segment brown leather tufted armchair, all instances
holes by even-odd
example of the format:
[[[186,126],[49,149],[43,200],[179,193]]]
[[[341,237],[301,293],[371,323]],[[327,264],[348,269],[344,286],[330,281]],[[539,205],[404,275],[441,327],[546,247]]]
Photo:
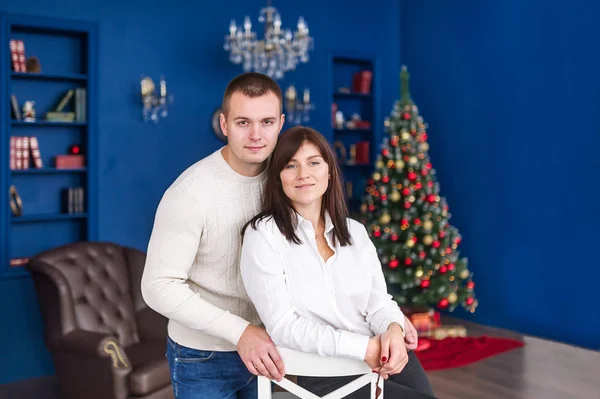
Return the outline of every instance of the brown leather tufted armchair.
[[[52,355],[63,399],[164,399],[174,397],[170,383],[169,369],[165,354],[166,350],[167,320],[147,306],[141,296],[140,285],[145,259],[144,253],[132,248],[122,247],[111,243],[91,242],[80,242],[56,248],[39,254],[31,259],[27,267],[32,275],[45,327],[45,342]]]

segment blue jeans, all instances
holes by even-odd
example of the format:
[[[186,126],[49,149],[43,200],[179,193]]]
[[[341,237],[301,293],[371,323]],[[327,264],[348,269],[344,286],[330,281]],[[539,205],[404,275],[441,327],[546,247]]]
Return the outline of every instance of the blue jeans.
[[[181,345],[168,338],[167,355],[175,399],[257,399],[257,378],[249,372],[237,352],[223,352],[196,350]]]

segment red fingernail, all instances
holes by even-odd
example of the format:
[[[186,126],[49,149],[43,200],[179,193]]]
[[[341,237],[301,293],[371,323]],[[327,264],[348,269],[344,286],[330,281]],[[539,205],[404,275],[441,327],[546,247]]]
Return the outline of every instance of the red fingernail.
[[[387,357],[383,356],[381,360],[383,361],[381,362],[386,362],[387,361]]]

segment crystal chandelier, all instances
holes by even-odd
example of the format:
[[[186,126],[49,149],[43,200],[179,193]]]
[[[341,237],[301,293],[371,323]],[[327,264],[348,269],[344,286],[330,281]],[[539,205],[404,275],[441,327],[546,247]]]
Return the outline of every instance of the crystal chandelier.
[[[267,7],[260,9],[259,22],[265,22],[264,37],[261,41],[257,39],[256,33],[252,31],[252,26],[249,16],[245,17],[243,27],[236,26],[236,21],[232,20],[229,29],[229,36],[225,37],[224,49],[229,52],[229,60],[235,64],[242,64],[245,72],[251,71],[263,73],[275,79],[281,79],[287,71],[294,70],[299,62],[305,63],[309,61],[308,53],[313,47],[313,38],[309,36],[309,28],[301,15],[298,20],[297,31],[292,34],[290,29],[282,29],[282,23],[280,15],[268,0]]]

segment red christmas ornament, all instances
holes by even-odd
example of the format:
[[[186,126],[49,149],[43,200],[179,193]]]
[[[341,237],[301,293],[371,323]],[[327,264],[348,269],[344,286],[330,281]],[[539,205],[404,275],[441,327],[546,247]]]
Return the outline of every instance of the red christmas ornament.
[[[456,244],[458,245],[461,241],[461,239],[460,238],[456,238],[455,241]]]
[[[442,238],[444,238],[446,234],[445,231],[440,231],[439,233],[439,237]]]
[[[411,203],[409,202],[405,202],[404,204],[404,208],[407,209],[409,209],[411,207]]]
[[[448,270],[452,271],[453,270],[455,269],[455,265],[451,263],[451,264],[448,265]]]
[[[369,204],[371,205],[368,205],[368,210],[372,212],[373,211],[375,210],[375,206],[373,204]]]
[[[408,179],[412,181],[413,180],[415,180],[417,176],[416,173],[412,172],[411,171],[408,175]]]
[[[412,264],[412,260],[410,258],[406,258],[404,262],[406,264],[404,265],[408,265]]]
[[[403,159],[405,162],[409,162],[410,158],[408,155],[404,155],[403,158]]]
[[[422,169],[424,170],[421,170],[421,175],[423,176],[427,176],[428,172],[426,169]]]
[[[399,142],[398,143],[398,139],[397,137],[393,137],[390,142],[393,147],[394,147],[398,146]]]
[[[431,169],[432,168],[432,164],[430,163],[428,163],[424,166],[428,169]]]
[[[475,283],[473,281],[469,281],[466,285],[467,288],[471,290],[473,290],[475,286]]]
[[[375,238],[376,237],[377,238],[381,236],[381,232],[380,230],[376,230],[373,234]]]
[[[436,200],[436,196],[432,194],[431,194],[427,196],[427,201],[431,203],[434,203]]]
[[[392,269],[394,269],[398,267],[399,265],[399,261],[396,259],[394,259],[389,262],[389,267]]]
[[[426,253],[424,251],[420,251],[422,252],[419,252],[419,258],[424,259],[426,257]]]
[[[430,281],[428,280],[422,280],[420,286],[422,287],[420,288],[425,288],[429,287],[430,283]]]
[[[436,240],[432,242],[432,244],[434,248],[438,248],[440,246],[440,242]]]
[[[406,112],[403,115],[403,119],[408,120],[409,120],[411,116],[410,113]]]
[[[427,184],[427,186],[431,188],[432,187],[434,186],[434,183],[431,181],[430,180]]]
[[[424,142],[426,141],[428,137],[426,132],[422,132],[424,133],[421,136],[421,141]]]
[[[448,299],[446,298],[444,298],[440,300],[438,304],[439,308],[444,309],[448,307],[449,303]]]
[[[387,157],[389,154],[389,153],[388,149],[384,148],[382,151],[382,155]]]
[[[474,303],[474,299],[471,297],[470,297],[466,299],[466,304],[469,306],[473,304]]]
[[[419,190],[423,187],[422,186],[421,182],[417,182],[414,187],[415,187],[416,190]]]
[[[396,241],[400,238],[399,237],[398,235],[394,233],[394,234],[391,235],[391,240],[395,242]]]
[[[406,219],[402,219],[401,224],[401,225],[405,225],[407,226],[409,225],[409,221]]]
[[[409,188],[405,188],[402,190],[402,194],[406,196],[410,194],[410,190]]]
[[[383,176],[382,181],[384,183],[388,183],[390,180],[389,176]]]
[[[441,274],[442,273],[446,273],[448,269],[446,266],[441,266],[439,270]]]
[[[387,199],[387,194],[386,196],[385,194],[381,196],[381,200],[384,201],[388,200]]]

